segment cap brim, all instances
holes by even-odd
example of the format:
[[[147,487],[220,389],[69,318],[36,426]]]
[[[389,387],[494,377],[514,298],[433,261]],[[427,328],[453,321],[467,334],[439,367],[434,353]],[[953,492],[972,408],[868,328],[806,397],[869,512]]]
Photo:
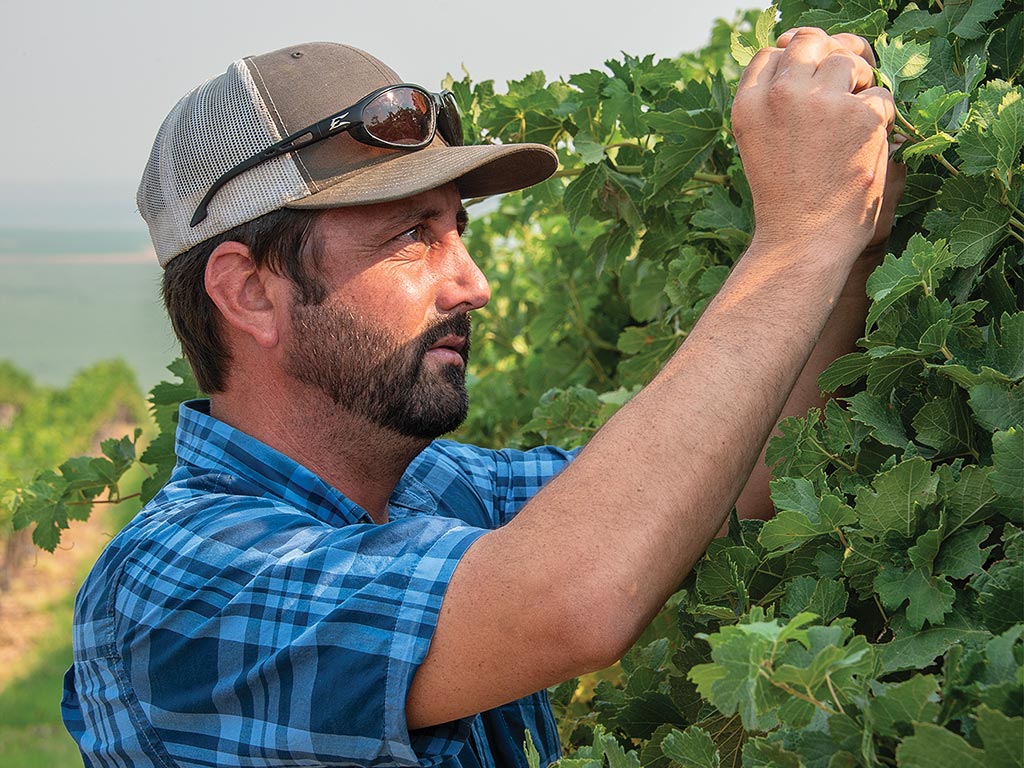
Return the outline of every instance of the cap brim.
[[[390,156],[337,177],[329,187],[304,198],[287,203],[285,207],[299,209],[321,209],[360,205],[396,200],[418,194],[455,181],[462,198],[482,197],[526,188],[549,178],[558,167],[557,155],[547,146],[536,144],[513,144],[509,145],[481,145],[449,147],[441,145],[433,145],[424,149]]]

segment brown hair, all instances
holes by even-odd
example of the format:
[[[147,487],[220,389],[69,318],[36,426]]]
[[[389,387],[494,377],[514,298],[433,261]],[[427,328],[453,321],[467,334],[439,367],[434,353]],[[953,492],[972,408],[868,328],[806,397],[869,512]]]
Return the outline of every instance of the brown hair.
[[[216,393],[224,390],[231,354],[225,343],[218,310],[205,289],[205,272],[209,256],[219,244],[232,240],[248,246],[257,267],[265,267],[295,283],[301,304],[318,305],[326,298],[326,287],[320,278],[316,244],[316,221],[321,211],[279,209],[200,243],[172,259],[165,267],[162,284],[162,295],[173,329],[191,366],[199,388],[206,393]]]

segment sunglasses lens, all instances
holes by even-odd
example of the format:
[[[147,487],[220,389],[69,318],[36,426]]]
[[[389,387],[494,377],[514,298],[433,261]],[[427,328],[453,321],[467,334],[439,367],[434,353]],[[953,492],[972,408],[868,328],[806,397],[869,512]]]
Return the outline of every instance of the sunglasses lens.
[[[362,110],[363,123],[366,130],[375,139],[389,144],[401,146],[422,146],[430,140],[434,131],[434,111],[431,107],[429,94],[412,88],[394,88],[382,94]]]

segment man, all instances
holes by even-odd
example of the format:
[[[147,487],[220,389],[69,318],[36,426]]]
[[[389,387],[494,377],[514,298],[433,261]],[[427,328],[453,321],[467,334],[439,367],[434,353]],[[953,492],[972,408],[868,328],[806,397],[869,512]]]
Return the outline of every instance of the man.
[[[798,29],[754,57],[738,91],[732,118],[755,202],[756,230],[748,251],[671,362],[574,457],[555,448],[494,452],[437,440],[465,417],[469,314],[489,300],[488,285],[459,238],[466,221],[460,198],[517,189],[545,178],[557,167],[553,152],[539,146],[464,147],[450,98],[403,84],[391,69],[359,50],[317,42],[243,60],[181,100],[160,131],[138,197],[165,271],[164,298],[183,347],[211,400],[183,405],[177,438],[178,466],[168,485],[107,548],[84,585],[76,605],[75,661],[66,678],[64,717],[89,766],[332,765],[523,766],[522,741],[528,728],[547,762],[560,750],[543,688],[613,662],[630,646],[724,522],[780,412],[805,408],[819,367],[853,342],[863,321],[863,283],[888,232],[900,177],[887,171],[893,102],[874,82],[867,45],[859,38]]]

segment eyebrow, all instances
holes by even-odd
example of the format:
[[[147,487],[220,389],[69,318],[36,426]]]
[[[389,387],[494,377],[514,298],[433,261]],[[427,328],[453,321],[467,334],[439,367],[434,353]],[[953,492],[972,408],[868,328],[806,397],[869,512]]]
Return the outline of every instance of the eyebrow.
[[[437,219],[442,216],[442,209],[435,207],[425,206],[421,208],[411,209],[388,216],[382,219],[379,224],[380,229],[385,231],[399,228],[417,222]],[[456,224],[463,228],[468,224],[469,216],[465,207],[461,206],[456,213]]]

